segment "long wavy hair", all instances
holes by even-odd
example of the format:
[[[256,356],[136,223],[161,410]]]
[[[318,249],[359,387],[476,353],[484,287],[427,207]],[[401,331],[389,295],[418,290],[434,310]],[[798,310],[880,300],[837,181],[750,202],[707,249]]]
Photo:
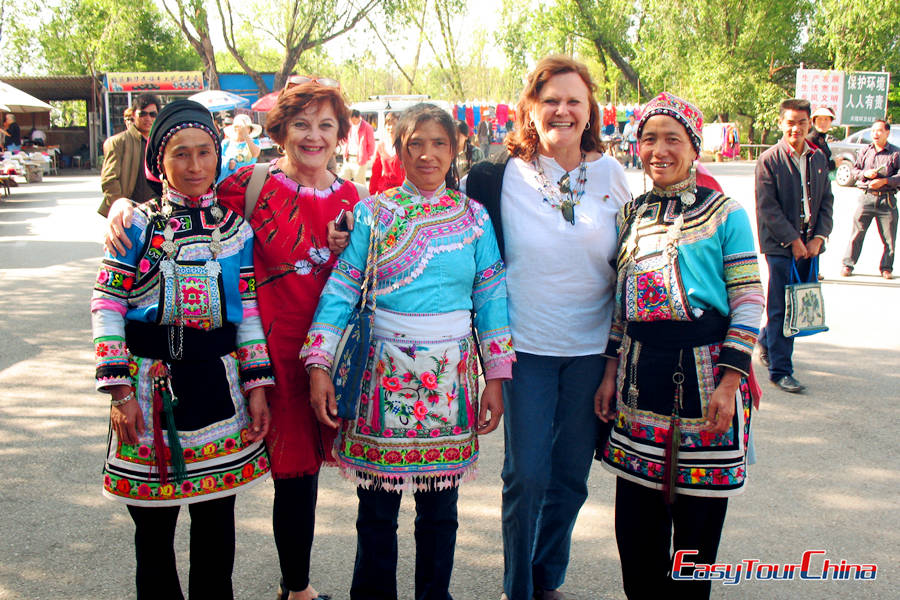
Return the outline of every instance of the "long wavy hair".
[[[585,84],[588,90],[589,116],[589,125],[582,134],[580,146],[583,152],[604,151],[604,145],[601,141],[601,115],[599,106],[594,96],[596,87],[587,68],[584,64],[564,55],[550,55],[542,59],[528,76],[526,85],[522,92],[516,108],[515,119],[516,129],[507,137],[506,146],[510,155],[528,161],[532,160],[537,153],[539,142],[539,136],[531,116],[531,111],[538,102],[541,90],[548,80],[554,76],[567,73],[576,73]]]

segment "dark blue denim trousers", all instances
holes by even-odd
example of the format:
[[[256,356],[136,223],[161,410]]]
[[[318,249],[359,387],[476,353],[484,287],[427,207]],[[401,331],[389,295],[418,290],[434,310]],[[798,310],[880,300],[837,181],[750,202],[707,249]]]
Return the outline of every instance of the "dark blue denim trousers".
[[[792,357],[794,338],[783,336],[783,326],[785,315],[785,286],[791,283],[792,257],[765,254],[769,275],[766,305],[767,321],[758,338],[758,343],[768,351],[770,363],[769,378],[773,381],[777,381],[786,376],[793,374]],[[803,259],[796,262],[801,280],[806,281],[808,277],[811,261]]]
[[[394,600],[398,598],[396,576],[398,555],[397,544],[397,530],[401,493],[379,489],[368,489],[358,486],[357,550],[350,594],[351,600]],[[416,508],[415,529],[416,552],[414,599],[419,600],[453,600],[448,591],[452,572],[458,523],[457,516],[458,487],[443,490],[414,492]]]
[[[587,497],[587,481],[596,444],[597,420],[593,410],[593,398],[603,376],[606,359],[599,355],[572,357],[550,357],[518,352],[512,380],[504,382],[505,457],[503,471],[502,529],[504,548],[504,591],[511,600],[531,600],[535,588],[556,590],[563,584],[568,564],[572,532],[579,511]]]

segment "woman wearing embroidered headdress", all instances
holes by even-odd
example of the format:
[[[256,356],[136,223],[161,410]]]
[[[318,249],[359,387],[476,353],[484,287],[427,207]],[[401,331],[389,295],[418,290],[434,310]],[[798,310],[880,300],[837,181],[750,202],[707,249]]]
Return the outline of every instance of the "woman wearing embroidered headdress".
[[[701,147],[702,113],[693,105],[669,93],[663,93],[646,105],[638,127],[641,162],[655,187],[624,208],[620,216],[616,303],[605,375],[595,397],[595,409],[601,420],[613,422],[613,428],[602,454],[603,465],[617,475],[615,526],[625,591],[629,598],[663,597],[667,590],[696,599],[709,596],[710,581],[680,582],[669,578],[673,550],[696,550],[689,562],[714,564],[729,498],[741,492],[746,478],[746,457],[752,401],[751,357],[764,304],[752,229],[743,207],[715,190],[697,185],[693,166]]]
[[[298,357],[322,290],[336,261],[336,254],[346,246],[348,233],[335,232],[333,220],[342,209],[349,212],[366,193],[365,187],[339,178],[328,166],[338,143],[345,139],[350,128],[349,112],[338,82],[334,79],[291,75],[267,118],[266,131],[284,152],[274,161],[241,168],[217,187],[220,202],[248,219],[255,233],[253,251],[260,313],[277,385],[267,391],[272,423],[266,440],[274,483],[273,528],[281,574],[278,596],[284,600],[327,600],[309,581],[320,466],[329,458],[335,431],[320,426],[309,404],[309,377]],[[130,203],[120,199],[111,211],[107,246],[128,246],[114,237],[131,210]],[[246,204],[255,186],[258,201],[255,206]]]
[[[100,268],[91,304],[97,367],[97,389],[111,394],[110,431],[104,475],[104,495],[125,503],[135,524],[137,598],[182,598],[175,560],[173,542],[180,505],[189,505],[191,517],[191,561],[188,591],[191,597],[231,598],[235,540],[234,493],[264,479],[270,471],[263,441],[270,421],[264,389],[274,381],[256,300],[252,253],[253,230],[238,214],[219,205],[213,186],[220,167],[219,138],[209,112],[200,104],[182,99],[166,106],[159,114],[150,133],[145,161],[148,178],[160,198],[137,207],[126,233],[132,248],[118,258],[108,253]]]
[[[416,505],[415,535],[416,551],[414,594],[414,598],[448,600],[456,537],[458,486],[475,475],[479,435],[495,430],[502,414],[501,380],[509,379],[513,360],[507,314],[505,272],[486,210],[457,190],[452,164],[456,154],[456,128],[447,111],[431,104],[417,104],[404,111],[395,128],[395,148],[407,174],[404,184],[359,202],[355,210],[356,226],[325,287],[302,353],[310,373],[311,401],[322,424],[337,428],[335,394],[330,373],[341,335],[361,297],[368,303],[371,294],[362,292],[368,264],[374,269],[374,327],[355,418],[343,423],[336,447],[342,473],[358,486],[357,550],[350,596],[351,600],[397,599],[397,521],[402,491],[413,493]],[[483,356],[486,382],[479,408],[477,363],[479,353]],[[473,324],[478,329],[480,350],[472,334]]]

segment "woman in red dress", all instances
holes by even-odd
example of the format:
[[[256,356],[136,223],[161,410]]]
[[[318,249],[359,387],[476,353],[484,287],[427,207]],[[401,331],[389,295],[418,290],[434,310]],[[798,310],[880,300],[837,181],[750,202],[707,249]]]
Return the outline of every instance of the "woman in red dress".
[[[394,147],[393,129],[397,121],[396,113],[386,113],[384,123],[385,130],[376,146],[375,159],[373,166],[368,190],[371,195],[402,185],[405,178],[405,171],[401,161]]]
[[[266,440],[275,487],[273,526],[282,577],[279,598],[293,600],[326,600],[328,596],[318,594],[309,582],[309,562],[313,537],[318,475],[322,463],[329,459],[335,431],[320,426],[310,406],[308,376],[298,357],[321,292],[336,261],[335,251],[347,246],[348,234],[329,235],[335,218],[343,208],[350,214],[358,201],[368,193],[364,187],[338,177],[326,167],[339,141],[345,139],[349,128],[349,113],[336,80],[303,78],[304,82],[283,90],[267,118],[266,132],[284,150],[284,155],[268,165],[266,178],[249,220],[254,232],[254,263],[260,313],[277,385],[267,390],[272,423]],[[245,166],[219,184],[217,192],[220,204],[244,216],[245,196],[255,166]],[[123,213],[128,221],[131,213],[114,207],[110,214],[112,235],[118,229]]]

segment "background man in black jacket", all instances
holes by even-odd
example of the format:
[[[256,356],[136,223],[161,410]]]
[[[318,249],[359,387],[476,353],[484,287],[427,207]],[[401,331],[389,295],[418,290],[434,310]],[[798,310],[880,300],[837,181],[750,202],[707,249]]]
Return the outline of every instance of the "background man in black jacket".
[[[794,338],[786,338],[782,332],[785,313],[785,286],[791,282],[792,262],[796,261],[800,277],[806,279],[810,275],[811,259],[823,251],[825,241],[832,231],[833,196],[829,179],[827,159],[821,151],[810,146],[805,139],[810,127],[810,102],[802,99],[789,99],[781,103],[779,124],[783,138],[759,157],[755,173],[755,191],[760,251],[765,255],[769,273],[767,300],[767,322],[760,334],[761,358],[768,368],[771,381],[785,392],[798,393],[806,388],[793,377],[792,355]]]

